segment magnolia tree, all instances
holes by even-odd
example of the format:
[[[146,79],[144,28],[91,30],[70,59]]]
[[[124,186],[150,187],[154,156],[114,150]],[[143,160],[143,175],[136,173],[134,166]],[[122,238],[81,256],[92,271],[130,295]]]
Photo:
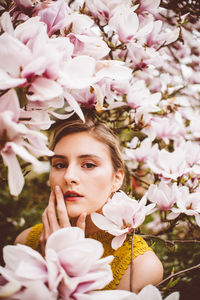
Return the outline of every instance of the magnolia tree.
[[[41,157],[53,155],[47,146],[47,137],[45,133],[57,119],[64,120],[76,113],[84,122],[84,113],[92,112],[94,117],[106,121],[121,139],[124,155],[131,184],[128,188],[130,196],[139,195],[137,201],[128,199],[122,194],[115,196],[122,200],[112,199],[103,209],[104,216],[95,214],[92,218],[96,225],[114,235],[112,243],[114,248],[119,247],[125,238],[127,233],[132,234],[144,221],[147,214],[152,214],[153,221],[150,225],[155,236],[171,231],[176,227],[177,222],[184,222],[185,227],[199,229],[200,223],[200,112],[199,107],[200,73],[199,63],[200,51],[200,23],[190,21],[190,14],[177,14],[161,6],[160,0],[117,0],[107,1],[101,0],[71,1],[59,0],[55,1],[23,0],[8,1],[0,0],[1,17],[0,24],[0,156],[1,169],[8,169],[7,179],[11,196],[19,196],[24,186],[23,167],[25,162],[32,164],[34,171],[41,173],[47,170]],[[45,282],[50,273],[48,258],[44,261],[38,256],[37,263],[43,265]],[[16,251],[31,251],[17,246]],[[79,284],[72,283],[74,292]],[[115,209],[116,215],[110,214]]]

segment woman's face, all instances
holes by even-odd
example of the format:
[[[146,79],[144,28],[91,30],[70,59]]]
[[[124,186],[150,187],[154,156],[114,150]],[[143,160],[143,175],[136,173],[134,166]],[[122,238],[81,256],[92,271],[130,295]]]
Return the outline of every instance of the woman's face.
[[[102,207],[107,201],[113,192],[120,188],[123,180],[124,172],[121,170],[114,172],[109,147],[105,144],[99,141],[87,132],[81,132],[79,133],[75,133],[62,137],[56,145],[54,149],[55,154],[52,158],[50,176],[50,183],[53,191],[56,185],[59,185],[63,193],[69,217],[73,218],[78,217],[81,213],[85,212],[89,214],[96,211],[100,211]]]

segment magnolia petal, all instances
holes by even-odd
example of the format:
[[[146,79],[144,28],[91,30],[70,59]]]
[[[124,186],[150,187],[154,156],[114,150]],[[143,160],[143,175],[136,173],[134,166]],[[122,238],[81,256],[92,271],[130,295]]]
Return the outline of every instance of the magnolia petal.
[[[82,55],[79,56],[74,58],[68,61],[64,67],[64,70],[62,74],[60,74],[61,79],[60,80],[62,85],[66,87],[66,88],[75,89],[79,89],[88,87],[93,84],[96,79],[94,79],[95,67],[95,59],[91,57]]]
[[[74,110],[72,113],[62,114],[60,114],[52,111],[48,113],[58,119],[63,120],[70,118],[74,113]]]
[[[94,224],[98,227],[103,230],[109,231],[109,229],[112,229],[114,225],[116,227],[114,223],[113,223],[102,215],[97,213],[92,213],[91,216],[91,218]]]
[[[172,220],[178,217],[180,213],[170,212],[168,216],[167,217],[168,220]]]
[[[11,296],[20,290],[22,285],[20,283],[16,282],[9,282],[3,286],[0,286],[0,298],[4,298],[4,297],[6,298]]]
[[[46,285],[40,281],[31,281],[26,288],[20,295],[20,298],[17,299],[24,300],[36,300],[40,299],[45,300],[53,300],[57,299],[57,294],[52,294]]]
[[[5,33],[0,36],[0,58],[1,56],[0,64],[0,68],[11,74],[12,77],[19,77],[20,73],[20,68],[25,65],[32,60],[32,55],[30,49],[18,40],[7,33]]]
[[[108,291],[93,291],[86,294],[83,294],[75,293],[74,296],[76,300],[114,300],[122,300],[129,299],[124,297],[130,296],[130,299],[131,300],[136,300],[137,298],[135,294],[128,291],[118,290],[110,290]]]
[[[1,17],[1,20],[0,21],[3,31],[6,32],[11,35],[14,35],[14,30],[11,18],[9,13],[8,12],[4,12]]]
[[[196,213],[198,214],[195,214],[195,219],[198,226],[200,227],[200,214]]]
[[[64,93],[64,96],[69,105],[70,105],[80,118],[84,123],[85,120],[84,115],[79,105],[72,95],[70,95],[66,90]]]
[[[76,290],[79,293],[84,293],[95,290],[102,289],[113,279],[112,271],[110,266],[107,262],[102,268],[98,269],[93,272],[90,272],[80,277],[80,282]]]
[[[174,42],[178,39],[180,32],[180,28],[176,28],[176,29],[167,34],[165,38],[166,38],[165,45],[167,45]]]
[[[26,79],[24,78],[13,78],[8,75],[5,71],[1,69],[0,72],[0,88],[1,90],[5,90],[11,88],[19,86],[25,83],[26,81]]]
[[[102,256],[104,251],[101,243],[93,239],[88,238],[83,240],[74,241],[73,245],[69,245],[68,248],[59,251],[59,259],[62,266],[65,270],[68,275],[73,277],[77,276],[81,276],[84,274],[86,274],[95,263]]]
[[[20,260],[32,258],[30,259],[33,259],[41,264],[45,265],[45,261],[43,257],[42,257],[40,253],[27,246],[19,244],[18,244],[14,246],[9,245],[4,247],[3,252],[4,260],[6,264],[7,265],[5,266],[14,271],[20,263]],[[16,257],[20,258],[17,261]]]
[[[18,196],[21,192],[24,185],[24,178],[22,173],[21,168],[14,152],[12,150],[8,152],[1,152],[2,157],[5,164],[8,168],[8,183],[11,195],[16,196]]]
[[[159,291],[155,286],[151,285],[149,285],[145,286],[139,293],[138,296],[139,300],[162,300],[162,299],[161,295]]]
[[[175,292],[171,294],[164,299],[167,300],[179,300],[179,295],[180,297],[179,292]]]
[[[54,155],[54,152],[48,149],[43,140],[40,139],[36,137],[32,137],[32,136],[28,138],[29,142],[30,143],[28,143],[24,141],[23,144],[27,149],[35,155],[38,156],[43,156],[45,155],[50,156]]]
[[[108,54],[110,50],[106,43],[103,41],[101,37],[92,36],[88,36],[83,34],[81,35],[76,34],[71,34],[69,35],[71,42],[75,44],[74,54],[77,55],[87,55],[92,57],[96,59],[100,59],[104,57]],[[80,47],[77,47],[77,44],[78,46],[80,42]]]
[[[12,120],[17,122],[20,115],[20,108],[18,98],[16,93],[14,89],[11,89],[0,98],[0,111],[3,111],[1,112],[8,110],[12,111],[14,114]]]
[[[112,239],[112,241],[111,245],[114,250],[118,249],[121,245],[122,247],[122,245],[126,238],[126,234],[122,234],[122,235],[117,236]]]
[[[58,230],[52,234],[50,236],[47,241],[46,245],[46,249],[51,248],[55,250],[57,252],[61,251],[61,250],[66,248],[72,244],[75,241],[84,239],[84,231],[77,227],[69,227],[67,228],[63,228]]]
[[[104,266],[107,266],[113,261],[114,257],[115,256],[110,255],[108,256],[107,256],[99,260],[91,267],[91,271],[93,272],[101,268],[104,268]]]
[[[131,68],[124,66],[123,63],[114,61],[112,61],[112,63],[108,61],[101,61],[100,63],[102,66],[102,68],[98,71],[96,75],[97,81],[99,81],[103,78],[106,77],[114,79],[120,81],[124,80],[128,80],[131,76],[132,72]],[[99,64],[98,62],[97,64]]]
[[[29,95],[28,98],[31,101],[48,101],[57,97],[61,96],[63,92],[62,87],[56,82],[50,79],[44,78],[42,78],[38,77],[40,78],[35,79],[31,86],[29,90],[29,92],[33,93],[33,95]]]
[[[41,162],[39,161],[32,155],[22,146],[13,142],[8,142],[6,145],[6,147],[12,149],[12,151],[22,158],[24,160],[31,163],[36,171],[42,166]]]

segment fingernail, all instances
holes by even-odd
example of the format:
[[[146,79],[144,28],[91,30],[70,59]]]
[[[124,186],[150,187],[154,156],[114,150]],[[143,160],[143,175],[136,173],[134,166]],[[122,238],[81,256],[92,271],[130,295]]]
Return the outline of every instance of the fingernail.
[[[60,188],[57,184],[55,187],[56,191],[60,191]]]

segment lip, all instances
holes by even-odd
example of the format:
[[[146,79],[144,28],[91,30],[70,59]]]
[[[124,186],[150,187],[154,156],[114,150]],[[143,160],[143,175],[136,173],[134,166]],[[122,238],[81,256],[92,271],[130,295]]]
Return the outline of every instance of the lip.
[[[77,201],[79,200],[84,196],[74,191],[67,191],[64,195],[64,199],[67,201]],[[72,193],[73,195],[73,196],[71,195]]]

